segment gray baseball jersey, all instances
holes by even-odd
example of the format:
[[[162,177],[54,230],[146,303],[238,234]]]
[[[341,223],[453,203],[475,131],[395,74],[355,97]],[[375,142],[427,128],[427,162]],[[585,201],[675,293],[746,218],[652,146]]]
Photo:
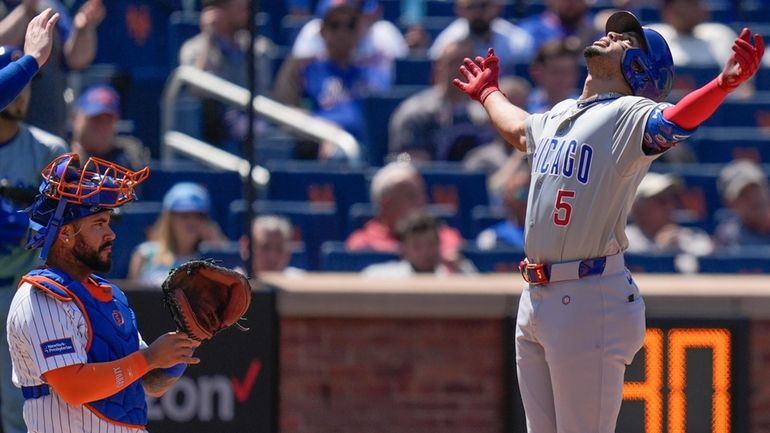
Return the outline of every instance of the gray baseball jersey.
[[[628,243],[624,232],[627,216],[637,187],[653,160],[660,155],[646,156],[642,149],[642,141],[647,117],[656,105],[655,101],[635,96],[613,97],[604,100],[599,96],[600,101],[581,106],[574,100],[565,100],[546,113],[530,115],[526,123],[527,149],[532,171],[525,230],[525,250],[531,262],[553,263],[611,255],[626,250]]]
[[[527,148],[532,172],[526,221],[525,250],[530,263],[548,263],[551,280],[546,284],[527,284],[520,298],[515,341],[518,378],[529,431],[535,433],[613,433],[621,404],[625,369],[641,346],[645,335],[644,303],[630,274],[625,268],[622,252],[629,246],[624,230],[636,188],[657,155],[647,156],[642,147],[648,118],[657,105],[653,100],[607,93],[582,103],[574,100],[564,100],[547,113],[530,115],[526,122]],[[581,274],[583,266],[591,267],[594,272]],[[572,276],[565,279],[554,278],[556,274]],[[599,260],[584,260],[606,256]]]

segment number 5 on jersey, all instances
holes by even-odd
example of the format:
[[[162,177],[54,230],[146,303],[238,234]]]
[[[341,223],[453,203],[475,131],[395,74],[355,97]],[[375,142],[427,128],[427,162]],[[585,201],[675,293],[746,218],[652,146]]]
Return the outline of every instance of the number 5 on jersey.
[[[572,211],[572,204],[566,200],[571,199],[575,197],[575,191],[559,189],[557,193],[555,204],[555,209],[553,215],[553,221],[558,226],[567,226],[570,222]]]

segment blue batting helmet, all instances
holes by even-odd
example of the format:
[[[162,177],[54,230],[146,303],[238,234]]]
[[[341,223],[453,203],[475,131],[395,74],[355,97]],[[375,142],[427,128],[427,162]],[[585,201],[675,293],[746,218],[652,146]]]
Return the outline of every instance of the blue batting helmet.
[[[135,172],[100,158],[90,157],[81,168],[78,154],[70,153],[59,156],[46,166],[41,172],[43,179],[38,194],[33,203],[26,211],[30,216],[30,228],[36,231],[27,244],[27,249],[42,248],[40,258],[45,259],[58,234],[60,226],[87,216],[118,207],[136,198],[135,188],[149,176],[149,167]]]
[[[658,102],[664,100],[669,93],[673,84],[674,76],[673,59],[668,45],[662,35],[656,31],[648,28],[643,28],[636,17],[628,11],[620,11],[611,15],[607,21],[605,29],[607,33],[612,32],[622,33],[627,32],[634,32],[642,36],[643,47],[627,49],[623,57],[621,67],[625,79],[631,88],[634,95],[648,98]]]

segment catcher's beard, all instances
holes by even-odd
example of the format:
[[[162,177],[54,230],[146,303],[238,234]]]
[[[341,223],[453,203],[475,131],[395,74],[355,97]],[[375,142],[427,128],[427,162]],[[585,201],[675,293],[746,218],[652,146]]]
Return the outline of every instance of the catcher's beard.
[[[75,235],[75,243],[72,250],[73,257],[88,268],[96,272],[108,272],[111,270],[112,260],[112,255],[108,255],[106,259],[102,259],[100,256],[101,251],[110,246],[112,246],[112,242],[107,242],[102,245],[96,250],[88,246],[80,234]]]

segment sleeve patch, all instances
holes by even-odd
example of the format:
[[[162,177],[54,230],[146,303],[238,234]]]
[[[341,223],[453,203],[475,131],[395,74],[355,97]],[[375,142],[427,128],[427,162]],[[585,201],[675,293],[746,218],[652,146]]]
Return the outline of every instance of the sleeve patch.
[[[648,118],[643,139],[643,148],[646,155],[654,155],[662,153],[674,146],[678,143],[688,138],[694,133],[697,128],[690,130],[683,129],[663,116],[663,110],[671,105],[670,104],[662,103],[656,106]]]
[[[75,348],[71,338],[64,338],[41,343],[41,349],[44,356],[46,358],[54,356],[72,353],[75,353]]]

